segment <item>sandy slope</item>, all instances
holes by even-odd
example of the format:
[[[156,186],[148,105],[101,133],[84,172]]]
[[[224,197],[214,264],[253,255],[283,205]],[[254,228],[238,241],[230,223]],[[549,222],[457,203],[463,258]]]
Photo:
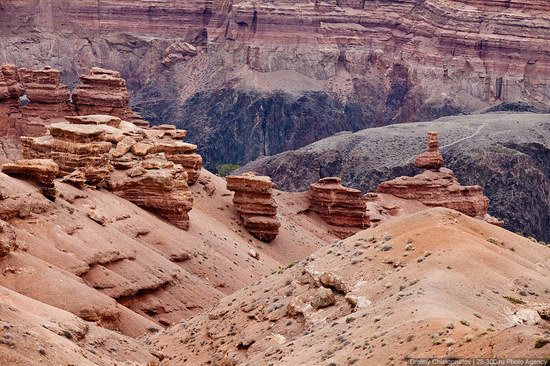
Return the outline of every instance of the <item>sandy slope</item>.
[[[153,345],[165,356],[164,365],[202,365],[206,363],[220,365],[369,365],[402,364],[405,357],[434,356],[502,357],[547,356],[550,352],[550,345],[535,349],[535,341],[550,337],[550,324],[538,317],[536,309],[547,309],[550,305],[550,249],[502,229],[446,209],[430,209],[370,229],[320,250],[301,263],[266,278],[223,299],[216,308],[153,337]],[[309,303],[322,288],[323,273],[331,279],[326,287],[331,287],[336,300],[336,304],[317,310]],[[525,323],[522,319],[534,318],[537,324]],[[519,300],[515,304],[504,296]]]
[[[86,189],[81,191],[62,183],[57,184],[61,197],[53,204],[37,193],[33,184],[0,174],[0,183],[10,197],[1,203],[11,202],[17,207],[26,207],[25,212],[13,215],[8,222],[15,227],[20,248],[0,261],[0,285],[42,302],[70,312],[83,318],[131,336],[137,336],[162,327],[189,317],[211,307],[221,297],[255,281],[273,270],[306,256],[332,239],[320,222],[302,216],[296,217],[296,209],[289,204],[281,203],[280,214],[283,225],[280,236],[270,245],[261,244],[245,231],[232,207],[231,193],[225,190],[225,181],[204,171],[200,182],[193,187],[195,205],[191,213],[191,227],[188,232],[182,231],[144,210],[103,190]],[[252,248],[261,254],[259,261],[247,255]],[[104,222],[103,226],[89,217],[92,213]]]

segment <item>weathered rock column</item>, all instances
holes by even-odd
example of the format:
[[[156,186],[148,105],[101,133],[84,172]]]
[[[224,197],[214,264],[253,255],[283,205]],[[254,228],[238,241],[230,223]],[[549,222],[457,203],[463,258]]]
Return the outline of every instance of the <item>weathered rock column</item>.
[[[233,202],[235,207],[243,221],[245,228],[254,236],[260,240],[266,242],[270,242],[275,239],[278,234],[278,230],[281,225],[276,216],[277,212],[277,206],[273,197],[273,184],[270,178],[266,176],[257,176],[252,173],[246,173],[240,176],[229,176],[226,178],[227,182],[227,189],[235,192]]]
[[[335,228],[331,231],[336,235],[343,238],[354,234],[357,230],[352,230],[355,228],[360,230],[370,227],[370,222],[369,217],[366,212],[366,204],[362,197],[361,192],[358,190],[342,186],[340,177],[328,177],[321,179],[316,183],[310,185],[310,193],[309,191],[310,204],[309,209],[318,213],[324,221],[339,228]]]

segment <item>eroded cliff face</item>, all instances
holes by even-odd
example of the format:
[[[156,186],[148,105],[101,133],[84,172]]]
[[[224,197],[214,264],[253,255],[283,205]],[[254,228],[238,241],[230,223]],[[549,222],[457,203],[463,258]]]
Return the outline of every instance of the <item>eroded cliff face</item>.
[[[549,104],[549,59],[547,52],[550,37],[549,4],[543,0],[520,3],[503,0],[487,1],[341,1],[311,2],[303,0],[286,1],[198,0],[181,3],[164,0],[152,3],[144,1],[59,1],[4,1],[0,13],[2,35],[0,60],[34,68],[48,63],[64,71],[63,81],[71,87],[78,82],[77,76],[96,64],[121,71],[133,96],[133,105],[152,121],[174,123],[190,131],[190,140],[203,146],[209,141],[217,142],[219,150],[205,151],[206,167],[214,168],[218,163],[243,163],[258,157],[296,148],[343,130],[355,130],[398,122],[421,120],[478,109],[505,101],[523,100],[543,108]],[[283,142],[281,136],[298,136]]]

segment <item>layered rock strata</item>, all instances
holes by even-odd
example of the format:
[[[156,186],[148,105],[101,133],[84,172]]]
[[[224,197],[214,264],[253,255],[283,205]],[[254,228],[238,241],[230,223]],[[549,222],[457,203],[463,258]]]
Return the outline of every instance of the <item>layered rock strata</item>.
[[[484,195],[482,187],[478,186],[462,186],[451,170],[446,168],[440,168],[443,162],[437,141],[437,134],[429,131],[428,136],[429,144],[428,151],[419,155],[416,160],[416,167],[426,169],[423,173],[411,177],[405,176],[381,183],[377,188],[377,192],[390,194],[397,197],[412,200],[416,200],[430,207],[444,207],[456,210],[472,217],[483,219],[493,224],[502,225],[502,222],[488,215],[489,198]]]
[[[187,132],[168,126],[150,130],[141,128],[117,117],[105,115],[89,115],[87,116],[67,116],[65,122],[52,124],[48,128],[48,135],[40,137],[22,137],[23,155],[28,158],[50,158],[59,165],[59,175],[67,182],[77,186],[86,184],[103,186],[119,196],[160,215],[174,225],[185,230],[189,227],[188,212],[192,209],[193,197],[188,188],[188,170],[195,181],[200,173],[202,158],[196,152],[196,146],[184,143],[180,140]],[[184,162],[186,167],[176,163],[172,160]]]
[[[94,67],[93,66],[88,75],[79,76],[81,83],[78,85],[73,93],[72,98],[78,115],[101,114],[112,115],[131,122],[142,127],[147,127],[149,123],[144,120],[131,109],[129,105],[129,94],[127,89],[125,80],[121,78],[120,72]]]
[[[57,163],[59,167],[58,177],[64,176],[77,171],[83,175],[86,183],[92,185],[96,185],[102,182],[109,173],[109,152],[112,146],[110,142],[106,141],[105,130],[99,126],[80,125],[62,122],[48,126],[49,134],[41,137],[22,137],[22,154],[25,159],[51,159]]]
[[[150,154],[142,160],[138,162],[130,169],[117,169],[109,176],[105,186],[115,194],[155,213],[164,218],[177,227],[184,230],[189,229],[189,219],[188,212],[192,209],[193,201],[193,194],[189,191],[187,183],[187,174],[182,166],[166,159],[163,153]]]
[[[54,122],[62,121],[64,116],[75,114],[74,107],[69,103],[70,97],[70,91],[67,85],[61,83],[61,72],[48,66],[38,70],[32,70],[21,67],[18,71],[25,90],[25,94],[30,101],[24,107],[20,108],[22,116],[20,119],[21,130],[23,135],[32,136],[38,136],[43,135],[46,131],[46,126]]]
[[[429,131],[428,134],[428,150],[425,152],[418,155],[415,161],[415,165],[419,168],[423,169],[436,170],[436,171],[443,167],[444,161],[439,149],[438,135],[437,132],[433,132]]]
[[[9,64],[4,64],[0,66],[0,133],[3,137],[1,142],[2,151],[0,152],[3,158],[7,159],[18,155],[17,139],[21,134],[21,126],[17,123],[17,119],[20,115],[19,110],[19,98],[24,92],[16,66]]]
[[[277,205],[273,197],[273,184],[270,178],[266,176],[257,176],[253,173],[246,173],[239,176],[229,176],[226,178],[228,190],[235,192],[233,199],[234,206],[242,219],[245,227],[251,234],[260,240],[266,242],[270,242],[274,240],[278,234],[279,229],[281,225],[277,217]]]
[[[2,167],[2,172],[8,175],[18,177],[26,178],[37,182],[40,187],[42,194],[50,200],[55,200],[57,193],[54,181],[59,171],[58,165],[52,159],[33,159],[31,160],[19,160],[13,163],[4,164]]]
[[[341,179],[337,177],[321,178],[317,183],[311,184],[309,194],[310,204],[309,209],[319,214],[325,222],[338,227],[332,230],[339,237],[344,238],[349,236],[360,230],[370,226],[370,222],[369,217],[366,212],[366,205],[362,197],[361,191],[352,188],[344,187],[341,183]]]

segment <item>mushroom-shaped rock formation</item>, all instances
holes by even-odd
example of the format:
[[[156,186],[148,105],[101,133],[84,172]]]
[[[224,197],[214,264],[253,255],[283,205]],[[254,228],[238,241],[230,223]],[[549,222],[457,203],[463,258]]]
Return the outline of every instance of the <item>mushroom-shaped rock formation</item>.
[[[131,110],[129,103],[129,94],[127,89],[125,80],[121,78],[120,72],[93,67],[88,74],[80,77],[81,84],[77,85],[72,97],[78,115],[103,114],[112,115],[128,121],[142,127],[147,127],[148,123],[140,116]]]
[[[59,171],[58,165],[52,159],[32,159],[30,160],[19,160],[14,163],[10,163],[2,165],[2,172],[8,175],[30,179],[35,181],[39,184],[42,194],[50,200],[55,200],[57,193],[55,186],[54,181]]]
[[[309,209],[318,213],[328,224],[336,226],[330,230],[339,237],[344,238],[352,235],[358,231],[370,227],[370,222],[369,217],[366,212],[366,204],[362,198],[361,192],[358,190],[342,186],[340,177],[328,177],[321,179],[316,183],[310,185],[309,197],[310,203]]]
[[[502,225],[502,222],[488,215],[489,198],[484,195],[482,187],[478,186],[462,186],[450,169],[438,167],[442,162],[439,152],[436,133],[429,133],[429,151],[420,155],[417,159],[417,166],[429,169],[413,177],[400,177],[380,184],[376,192],[389,194],[403,199],[416,200],[429,207],[444,207],[456,210],[472,217],[483,219],[493,224]]]
[[[425,169],[434,170],[438,170],[443,167],[444,161],[439,149],[438,134],[437,132],[428,132],[428,150],[425,152],[420,154],[416,159],[415,164],[418,168]]]
[[[253,173],[244,173],[243,175],[237,176],[229,176],[226,178],[227,184],[227,189],[235,192],[233,199],[234,206],[242,219],[245,227],[251,234],[260,240],[266,242],[270,242],[275,239],[278,234],[278,230],[281,225],[276,216],[277,212],[277,205],[273,197],[273,184],[270,178],[266,176],[257,176]]]

